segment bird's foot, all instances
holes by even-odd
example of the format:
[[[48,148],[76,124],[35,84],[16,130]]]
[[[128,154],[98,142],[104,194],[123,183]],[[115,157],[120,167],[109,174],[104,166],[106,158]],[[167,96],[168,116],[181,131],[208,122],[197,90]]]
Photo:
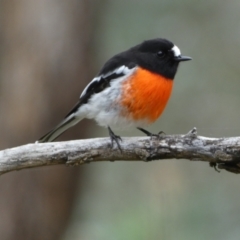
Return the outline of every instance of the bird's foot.
[[[161,130],[158,134],[154,134],[142,128],[138,127],[136,128],[141,131],[145,134],[150,137],[150,146],[148,152],[149,150],[150,155],[151,156],[144,161],[148,162],[151,161],[155,159],[154,157],[156,153],[157,149],[157,147],[153,140],[161,140],[162,138],[162,136],[167,135],[162,131]]]
[[[108,126],[109,135],[111,140],[111,146],[113,149],[113,142],[117,142],[116,143],[118,147],[118,148],[121,152],[122,154],[122,149],[120,145],[120,141],[122,141],[121,137],[117,135],[115,135],[111,128]]]
[[[148,136],[152,138],[151,139],[155,137],[155,138],[160,139],[162,139],[160,138],[164,135],[167,135],[162,131],[161,131],[157,134],[152,133],[142,128],[138,127],[136,128],[141,131]]]

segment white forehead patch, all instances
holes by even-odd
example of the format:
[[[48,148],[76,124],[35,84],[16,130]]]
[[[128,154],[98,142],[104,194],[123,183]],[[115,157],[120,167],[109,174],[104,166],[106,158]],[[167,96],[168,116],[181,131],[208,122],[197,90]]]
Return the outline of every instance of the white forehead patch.
[[[175,45],[174,46],[172,49],[173,52],[175,57],[177,57],[181,56],[181,53],[179,48]]]

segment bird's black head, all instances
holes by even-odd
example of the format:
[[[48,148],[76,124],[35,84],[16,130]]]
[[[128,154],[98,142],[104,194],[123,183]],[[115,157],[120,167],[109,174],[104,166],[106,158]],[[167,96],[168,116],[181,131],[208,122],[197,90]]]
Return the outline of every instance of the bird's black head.
[[[150,70],[163,76],[167,78],[173,79],[177,71],[178,66],[180,61],[187,61],[192,59],[190,57],[182,56],[180,51],[178,47],[171,42],[165,39],[158,38],[158,39],[149,40],[142,43],[130,49],[133,57],[138,65],[143,68]]]

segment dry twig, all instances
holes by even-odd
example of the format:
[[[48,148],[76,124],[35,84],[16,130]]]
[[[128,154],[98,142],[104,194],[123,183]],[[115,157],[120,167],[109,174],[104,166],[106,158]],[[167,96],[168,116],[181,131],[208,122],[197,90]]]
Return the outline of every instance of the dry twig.
[[[185,135],[160,135],[159,138],[139,137],[124,138],[121,145],[123,152],[121,153],[115,145],[112,150],[109,138],[99,138],[73,141],[48,143],[30,144],[0,151],[0,174],[20,169],[60,164],[71,165],[76,165],[93,162],[106,161],[147,161],[167,159],[187,159],[191,161],[202,161],[207,162],[216,169],[224,169],[236,173],[240,173],[240,137],[220,138],[210,138],[198,136],[195,128]]]

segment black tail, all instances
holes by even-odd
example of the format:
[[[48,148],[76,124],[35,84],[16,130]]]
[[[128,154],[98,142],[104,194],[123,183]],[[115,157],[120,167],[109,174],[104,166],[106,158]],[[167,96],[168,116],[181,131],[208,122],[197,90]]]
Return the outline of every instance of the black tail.
[[[49,142],[53,141],[55,139],[63,133],[69,128],[75,125],[80,121],[83,119],[79,117],[78,116],[77,118],[75,114],[71,114],[70,116],[69,114],[67,118],[66,118],[58,125],[52,130],[46,134],[37,141],[38,143]]]

